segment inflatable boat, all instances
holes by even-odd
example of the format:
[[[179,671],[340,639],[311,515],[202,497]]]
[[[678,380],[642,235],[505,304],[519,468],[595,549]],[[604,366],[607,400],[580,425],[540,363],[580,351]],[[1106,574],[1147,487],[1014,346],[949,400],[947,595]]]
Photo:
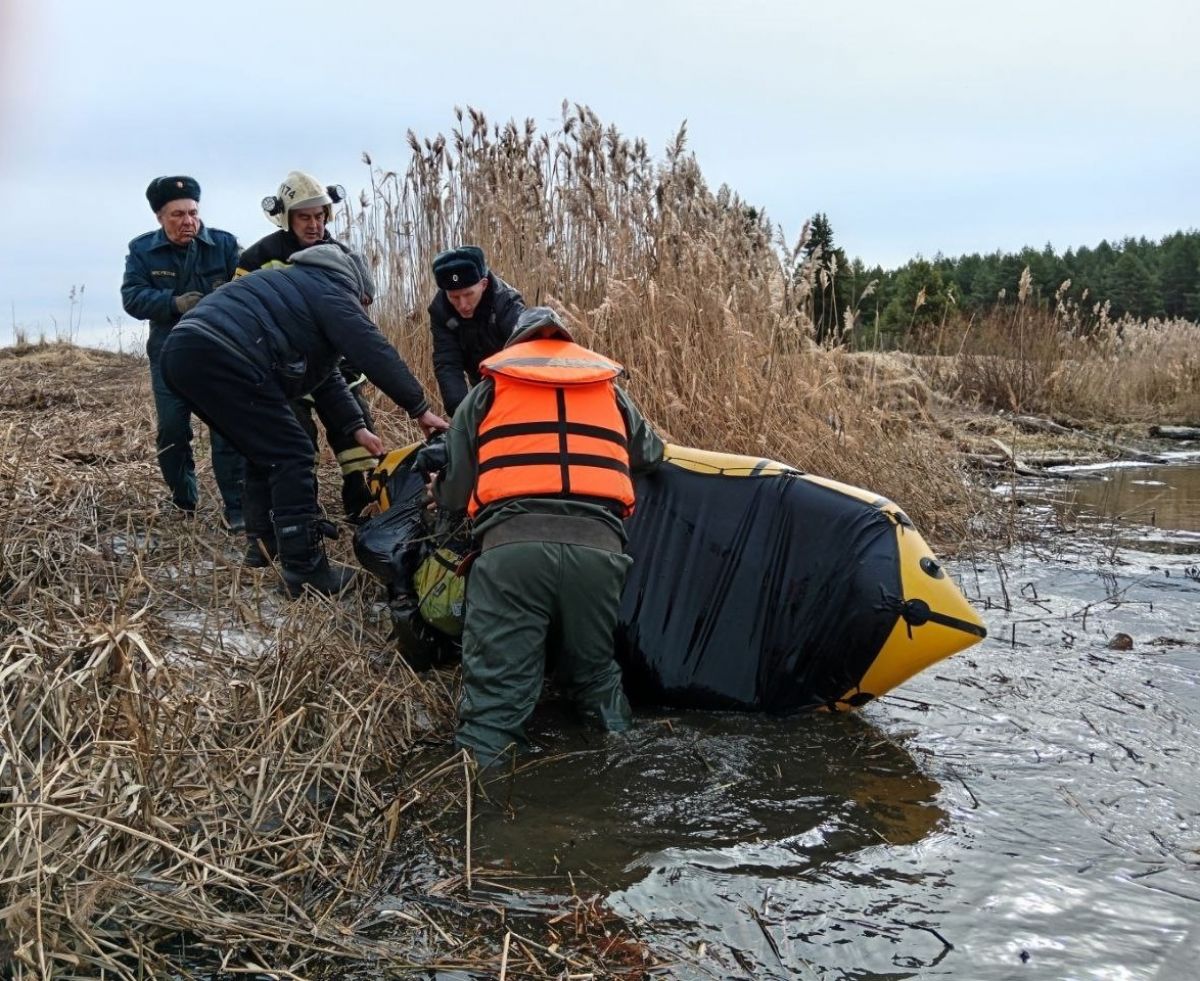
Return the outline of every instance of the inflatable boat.
[[[627,522],[628,551],[634,560],[623,594],[615,647],[631,700],[640,704],[785,713],[813,709],[840,710],[860,706],[986,636],[985,626],[905,514],[888,499],[769,460],[668,445],[665,464],[636,480],[637,510]],[[471,546],[463,531],[437,524],[425,506],[423,477],[410,471],[415,445],[391,452],[369,477],[381,511],[357,530],[354,547],[361,564],[387,585],[400,649],[418,667],[450,658],[461,627],[465,586],[460,562]]]

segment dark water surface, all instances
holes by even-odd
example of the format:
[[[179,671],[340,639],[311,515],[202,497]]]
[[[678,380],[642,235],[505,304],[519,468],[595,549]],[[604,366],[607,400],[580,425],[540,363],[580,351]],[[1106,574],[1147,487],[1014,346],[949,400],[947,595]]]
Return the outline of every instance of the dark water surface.
[[[1188,464],[1168,467],[1130,466],[1099,468],[1059,468],[1076,479],[1052,490],[1060,512],[1085,520],[1096,518],[1120,522],[1123,526],[1123,539],[1140,543],[1152,549],[1168,551],[1200,551],[1200,465],[1193,461]]]
[[[1121,471],[1125,502],[1144,494],[1157,523],[1112,534],[1087,522],[1100,502],[1036,505],[1046,525],[1072,525],[1072,533],[995,555],[961,559],[951,569],[985,617],[992,635],[981,645],[941,663],[858,714],[785,719],[714,713],[642,715],[633,734],[583,741],[577,729],[541,712],[546,753],[529,768],[491,786],[492,802],[481,804],[473,835],[475,868],[518,868],[531,888],[514,905],[600,893],[654,949],[672,958],[665,977],[712,978],[1182,979],[1200,977],[1200,561],[1195,468],[1161,468],[1138,475]]]

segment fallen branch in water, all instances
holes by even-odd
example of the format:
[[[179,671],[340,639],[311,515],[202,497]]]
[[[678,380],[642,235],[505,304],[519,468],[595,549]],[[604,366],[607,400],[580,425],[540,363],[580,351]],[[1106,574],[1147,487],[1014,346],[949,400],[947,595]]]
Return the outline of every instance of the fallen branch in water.
[[[1156,425],[1149,428],[1149,436],[1157,438],[1179,440],[1200,440],[1200,427],[1164,425]]]
[[[1067,477],[1067,475],[1052,474],[1020,464],[1000,455],[967,454],[964,458],[968,464],[982,470],[995,471],[1002,471],[1028,477],[1047,478]]]
[[[1011,447],[995,437],[991,437],[991,441],[1000,449],[1000,454],[967,453],[963,456],[968,464],[982,470],[1001,471],[1027,477],[1046,479],[1073,479],[1074,475],[1070,473],[1051,473],[1044,469],[1045,464],[1034,466],[1016,456]]]
[[[1081,437],[1095,442],[1121,458],[1140,462],[1157,463],[1166,462],[1164,457],[1158,454],[1149,453],[1108,439],[1085,430],[1069,427],[1043,417],[1023,415],[1013,415],[1008,417],[1013,424],[1027,431],[1046,432],[1058,435]]]

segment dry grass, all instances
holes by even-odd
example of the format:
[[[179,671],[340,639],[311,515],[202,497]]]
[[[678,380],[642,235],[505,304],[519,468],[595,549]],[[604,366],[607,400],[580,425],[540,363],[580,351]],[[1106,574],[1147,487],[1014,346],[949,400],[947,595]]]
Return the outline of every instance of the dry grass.
[[[391,287],[378,312],[386,331],[415,366],[428,366],[431,346],[424,308],[435,291],[428,267],[436,251],[465,241],[482,245],[494,270],[521,289],[528,303],[550,303],[565,312],[579,340],[620,360],[627,367],[629,390],[653,424],[678,443],[766,456],[881,493],[901,503],[932,539],[960,541],[975,502],[953,453],[926,412],[927,395],[899,399],[891,372],[813,344],[811,318],[812,267],[794,273],[806,236],[790,247],[762,216],[726,188],[709,189],[680,131],[658,160],[641,140],[628,140],[586,107],[563,105],[561,129],[539,134],[532,123],[492,126],[477,110],[460,111],[452,134],[423,140],[410,133],[411,159],[401,171],[371,166],[372,190],[342,216],[348,234],[373,256],[380,278]],[[907,385],[924,386],[908,372]]]
[[[191,521],[159,507],[162,489],[154,464],[148,372],[138,359],[53,345],[0,353],[0,885],[0,957],[11,977],[205,977],[257,971],[316,978],[360,964],[381,971],[460,969],[496,974],[503,956],[513,975],[550,976],[568,962],[574,970],[617,977],[643,954],[597,901],[581,896],[565,904],[557,922],[504,918],[462,851],[462,819],[470,774],[448,749],[454,702],[444,680],[416,678],[400,661],[372,656],[389,648],[381,597],[370,584],[346,600],[282,599],[270,571],[242,572],[239,547],[217,526],[214,511]]]
[[[952,357],[938,360],[938,370],[932,373],[935,385],[959,398],[991,408],[1050,415],[1086,424],[1101,424],[1162,421],[1192,424],[1200,420],[1200,325],[1183,320],[1111,321],[1102,306],[1086,312],[1065,298],[1067,284],[1063,285],[1053,310],[1031,304],[1022,296],[1015,305],[996,307],[977,320],[950,323],[923,338],[917,349]]]

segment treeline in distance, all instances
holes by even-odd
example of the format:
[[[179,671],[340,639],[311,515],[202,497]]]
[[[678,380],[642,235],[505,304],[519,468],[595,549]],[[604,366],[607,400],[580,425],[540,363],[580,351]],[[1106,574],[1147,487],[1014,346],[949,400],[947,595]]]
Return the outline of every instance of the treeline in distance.
[[[959,314],[970,316],[1001,303],[1016,302],[1022,273],[1028,267],[1033,300],[1050,305],[1065,299],[1098,319],[1102,311],[1109,321],[1128,316],[1141,320],[1164,317],[1200,321],[1200,230],[1177,231],[1156,242],[1143,237],[1058,252],[1048,243],[1041,251],[1027,247],[1015,253],[972,254],[951,258],[938,254],[930,260],[919,256],[895,270],[866,266],[860,259],[849,260],[835,242],[828,218],[822,213],[813,217],[805,253],[812,279],[813,320],[818,339],[825,342],[845,333],[849,309],[855,332],[880,332],[895,337]]]

